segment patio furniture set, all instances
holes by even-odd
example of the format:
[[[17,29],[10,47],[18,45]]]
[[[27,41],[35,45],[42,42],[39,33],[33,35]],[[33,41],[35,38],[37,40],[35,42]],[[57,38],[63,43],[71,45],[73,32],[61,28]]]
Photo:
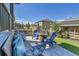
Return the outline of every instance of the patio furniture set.
[[[9,52],[6,53],[6,49],[2,49],[6,43],[6,41],[9,41],[7,39],[10,34],[10,32],[8,32],[6,33],[6,32],[2,32],[2,33],[0,33],[0,41],[1,43],[0,43],[0,55],[12,55],[12,56],[39,56],[42,55],[43,51],[45,50],[46,44],[49,44],[51,48],[53,46],[53,39],[56,37],[56,32],[53,32],[51,36],[49,39],[46,37],[46,35],[41,35],[43,37],[43,40],[40,43],[34,46],[30,45],[30,48],[26,47],[25,42],[28,40],[25,40],[25,36],[24,36],[24,33],[21,32],[17,32],[13,35],[12,41]],[[33,40],[38,40],[38,36],[40,36],[38,35],[39,34],[39,32],[35,32],[33,33],[33,38],[34,38]],[[10,45],[9,42],[8,42],[7,46]],[[3,38],[2,37],[3,37]],[[1,39],[2,38],[2,39]],[[10,40],[9,40],[10,41]],[[7,48],[8,49],[8,48]]]

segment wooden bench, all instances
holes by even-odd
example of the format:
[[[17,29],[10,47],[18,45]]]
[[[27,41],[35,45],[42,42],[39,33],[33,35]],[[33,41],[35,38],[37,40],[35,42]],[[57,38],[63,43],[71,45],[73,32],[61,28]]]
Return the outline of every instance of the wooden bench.
[[[8,32],[10,31],[3,31],[5,32],[1,32],[0,35],[0,50],[4,52],[4,55],[12,55],[11,52],[11,48],[12,48],[11,44],[12,42],[12,38],[14,34],[14,31]],[[3,56],[3,53],[0,54],[1,55],[2,54]]]

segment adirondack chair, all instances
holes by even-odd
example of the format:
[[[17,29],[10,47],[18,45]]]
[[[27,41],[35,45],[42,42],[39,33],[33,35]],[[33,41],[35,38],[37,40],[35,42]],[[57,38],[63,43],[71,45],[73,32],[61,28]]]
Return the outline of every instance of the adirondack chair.
[[[24,40],[21,34],[19,33],[18,33],[17,37],[14,41],[13,46],[13,56],[25,56],[26,54],[25,47]]]
[[[50,38],[48,39],[49,38],[44,38],[42,41],[43,43],[48,44],[52,47],[53,45],[53,41],[56,36],[56,32],[53,32]]]
[[[33,38],[32,36],[33,39],[38,39],[39,35],[39,33],[36,29],[33,34]]]

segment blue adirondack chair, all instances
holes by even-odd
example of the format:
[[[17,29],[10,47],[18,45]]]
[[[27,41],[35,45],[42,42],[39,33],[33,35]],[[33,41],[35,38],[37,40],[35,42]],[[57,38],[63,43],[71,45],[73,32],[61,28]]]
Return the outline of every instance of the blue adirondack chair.
[[[44,38],[42,42],[46,44],[50,44],[48,45],[53,46],[53,41],[56,36],[56,32],[53,32],[50,38],[48,39],[49,38]]]
[[[33,39],[38,39],[39,35],[39,33],[36,29],[33,34]]]
[[[13,39],[12,46],[16,46],[14,45],[18,42],[19,38],[18,40],[18,34],[16,35],[14,35]]]

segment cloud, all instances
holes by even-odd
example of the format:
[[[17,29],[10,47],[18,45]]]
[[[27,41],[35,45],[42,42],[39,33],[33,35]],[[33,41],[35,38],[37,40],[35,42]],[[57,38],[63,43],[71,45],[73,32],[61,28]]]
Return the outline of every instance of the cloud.
[[[16,18],[15,22],[16,21],[18,23],[25,24],[29,22],[24,18]]]
[[[60,19],[56,21],[60,22],[65,20]]]
[[[63,19],[57,19],[58,22],[61,22],[65,20],[65,18]]]
[[[33,24],[33,21],[28,21],[28,19],[22,18],[16,18],[16,21],[17,23],[26,24],[29,22],[31,24]]]

